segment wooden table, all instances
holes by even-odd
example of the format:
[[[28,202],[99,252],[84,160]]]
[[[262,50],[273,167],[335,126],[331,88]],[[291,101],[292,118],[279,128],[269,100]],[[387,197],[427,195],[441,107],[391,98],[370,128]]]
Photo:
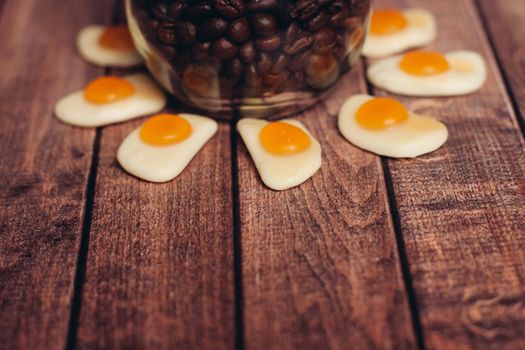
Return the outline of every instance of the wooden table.
[[[402,98],[412,110],[443,119],[452,134],[444,149],[414,160],[383,159],[349,145],[337,132],[335,117],[344,98],[359,92],[380,93],[367,85],[363,74],[366,62],[358,64],[323,103],[298,116],[324,145],[323,167],[311,180],[297,188],[277,193],[263,187],[246,149],[231,125],[221,124],[218,133],[176,180],[162,185],[146,183],[125,174],[115,163],[116,150],[123,137],[143,120],[97,129],[78,129],[59,123],[51,113],[57,99],[97,76],[115,72],[89,66],[77,56],[73,42],[77,31],[86,24],[118,22],[119,4],[113,0],[0,0],[0,291],[0,349],[124,348],[169,349],[525,349],[525,44],[525,2],[521,0],[376,0],[377,7],[423,6],[437,15],[439,30],[438,50],[469,49],[478,51],[487,59],[489,76],[485,88],[472,96],[442,99]]]

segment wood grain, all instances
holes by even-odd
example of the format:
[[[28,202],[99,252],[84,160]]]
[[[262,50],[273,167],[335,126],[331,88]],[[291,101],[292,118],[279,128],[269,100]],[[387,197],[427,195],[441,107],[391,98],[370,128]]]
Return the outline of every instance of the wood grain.
[[[230,144],[229,125],[221,125],[219,133],[206,145],[179,177],[165,184],[151,184],[137,179],[125,173],[115,161],[117,148],[126,135],[144,120],[105,128],[102,133],[101,150],[83,300],[77,341],[79,348],[205,349],[232,349],[235,337],[232,219]]]
[[[353,93],[364,90],[363,80],[358,67],[342,81],[326,101],[298,117],[320,141],[323,147],[323,167],[312,179],[296,188],[282,192],[272,191],[263,185],[244,145],[239,140],[238,157],[239,177],[245,343],[247,349],[347,349],[351,347],[357,349],[407,349],[416,348],[406,296],[399,265],[395,239],[388,208],[380,161],[377,157],[352,147],[338,134],[335,116],[344,99]]]
[[[483,15],[483,18],[489,30],[489,36],[495,49],[495,53],[498,58],[513,95],[512,97],[519,109],[523,130],[525,133],[525,45],[522,44],[525,37],[525,4],[519,1],[504,1],[478,0],[479,5]]]
[[[394,193],[418,302],[426,346],[430,349],[510,349],[525,348],[525,198],[525,170],[524,143],[503,86],[502,81],[472,0],[425,1],[421,0],[377,0],[377,7],[407,7],[414,6],[427,8],[438,17],[439,36],[434,48],[439,50],[470,49],[480,52],[487,59],[489,75],[485,88],[471,96],[441,99],[402,98],[414,112],[437,117],[445,122],[450,130],[450,140],[443,148],[432,154],[413,160],[390,160],[388,164],[392,177]]]
[[[76,55],[74,43],[76,33],[83,25],[93,22],[104,22],[108,20],[107,12],[101,11],[109,2],[81,0],[75,2],[26,0],[22,1],[9,1],[4,4],[0,25],[1,40],[0,45],[0,117],[2,126],[0,132],[0,243],[0,348],[7,349],[63,349],[66,341],[76,264],[82,227],[86,182],[91,161],[94,131],[75,128],[59,123],[52,115],[53,104],[62,96],[77,89],[100,71],[87,65]]]

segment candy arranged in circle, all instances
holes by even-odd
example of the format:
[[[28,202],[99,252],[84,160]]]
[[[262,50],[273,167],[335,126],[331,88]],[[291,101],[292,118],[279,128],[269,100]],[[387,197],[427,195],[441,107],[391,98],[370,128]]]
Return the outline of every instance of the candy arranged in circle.
[[[88,127],[96,127],[121,122],[145,115],[155,113],[163,109],[166,104],[166,95],[151,78],[144,74],[134,74],[122,78],[110,76],[97,78],[88,84],[83,90],[75,92],[59,100],[55,107],[55,115],[63,122],[77,126]]]
[[[125,139],[120,146],[117,153],[117,160],[126,171],[139,178],[152,182],[165,182],[171,180],[180,174],[198,152],[216,132],[218,128],[217,122],[210,118],[191,114],[160,114],[149,119],[140,127],[131,132]]]
[[[444,54],[422,51],[414,51],[405,54],[381,60],[371,65],[367,72],[368,79],[375,86],[400,95],[417,96],[453,96],[469,94],[476,91],[482,87],[486,80],[486,66],[483,58],[478,53],[469,51],[457,51]]]
[[[406,50],[424,46],[435,40],[437,32],[435,18],[430,12],[420,9],[408,9],[403,11],[395,10],[376,10],[372,12],[370,27],[362,52],[364,56],[372,58],[383,57],[397,54]]]
[[[80,55],[87,61],[94,64],[102,66],[125,67],[132,67],[142,64],[143,60],[135,48],[128,27],[124,25],[120,26],[109,26],[91,25],[82,29],[77,36],[77,45]]]
[[[246,118],[240,120],[236,126],[252,158],[264,184],[273,190],[285,190],[299,185],[315,174],[321,165],[321,147],[319,143],[310,133],[303,124],[295,120],[284,120],[272,123],[258,119]]]
[[[397,158],[412,158],[429,153],[441,147],[448,138],[448,131],[445,125],[435,119],[418,115],[409,111],[399,102],[390,98],[378,98],[367,95],[357,95],[350,98],[343,104],[338,117],[338,126],[341,133],[347,140],[356,146],[379,155]]]

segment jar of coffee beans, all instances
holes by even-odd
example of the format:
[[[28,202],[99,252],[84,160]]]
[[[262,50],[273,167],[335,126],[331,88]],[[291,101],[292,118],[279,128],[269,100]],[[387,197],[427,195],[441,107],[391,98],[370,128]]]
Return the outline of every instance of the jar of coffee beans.
[[[206,111],[211,115],[228,119],[245,116],[252,117],[278,118],[298,112],[310,106],[318,100],[320,92],[334,85],[341,75],[345,73],[358,57],[366,32],[366,23],[370,8],[370,0],[126,0],[128,21],[137,48],[145,58],[148,68],[160,83],[177,98],[185,103]]]

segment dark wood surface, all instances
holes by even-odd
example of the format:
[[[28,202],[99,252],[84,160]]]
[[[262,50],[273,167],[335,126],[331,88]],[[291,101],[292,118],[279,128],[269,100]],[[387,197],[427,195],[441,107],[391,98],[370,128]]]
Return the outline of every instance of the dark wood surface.
[[[323,145],[323,167],[312,179],[297,188],[280,193],[264,188],[243,143],[229,124],[221,124],[219,131],[175,181],[160,185],[145,183],[125,174],[113,158],[120,142],[141,120],[94,130],[69,127],[54,120],[51,107],[59,97],[79,88],[95,76],[110,72],[84,64],[75,52],[74,39],[79,28],[90,23],[112,23],[118,10],[113,1],[0,0],[0,121],[0,314],[0,349],[127,348],[198,349],[516,349],[525,347],[525,160],[523,134],[519,124],[525,104],[523,27],[525,8],[521,1],[463,0],[376,0],[376,7],[425,7],[438,18],[439,38],[434,47],[440,50],[471,49],[480,52],[488,61],[489,79],[483,90],[470,96],[444,99],[402,99],[413,111],[438,117],[450,127],[451,138],[442,150],[415,160],[385,160],[358,149],[343,141],[336,128],[335,117],[343,100],[354,93],[367,91],[363,64],[358,64],[322,103],[298,116]],[[172,100],[168,111],[179,110]]]

